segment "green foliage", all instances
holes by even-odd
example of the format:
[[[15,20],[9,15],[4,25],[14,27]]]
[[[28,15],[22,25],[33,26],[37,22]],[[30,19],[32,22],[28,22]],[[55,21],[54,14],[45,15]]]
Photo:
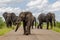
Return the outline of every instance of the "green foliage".
[[[60,32],[60,22],[56,22],[56,27],[55,27],[51,30],[58,32]]]
[[[56,22],[56,27],[60,28],[60,22]]]
[[[12,28],[5,28],[7,27],[0,29],[0,36],[1,36],[12,30]]]
[[[51,29],[51,26],[49,24],[49,30],[52,30],[58,32],[60,32],[60,22],[56,22],[56,27],[53,26],[53,29]],[[43,29],[46,29],[47,27],[46,23],[44,24],[43,25]]]
[[[6,24],[3,20],[1,16],[0,19],[0,36],[1,36],[14,29],[12,26],[12,28],[8,28],[7,29]]]
[[[60,28],[56,27],[55,27],[51,30],[58,32],[60,32]]]
[[[36,22],[36,26],[38,26],[38,22]]]
[[[5,25],[4,21],[3,20],[1,16],[0,19],[0,29],[4,27]]]

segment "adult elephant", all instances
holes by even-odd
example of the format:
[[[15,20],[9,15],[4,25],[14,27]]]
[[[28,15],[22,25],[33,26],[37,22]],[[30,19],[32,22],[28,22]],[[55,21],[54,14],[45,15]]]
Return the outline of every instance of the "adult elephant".
[[[32,23],[33,20],[32,19],[33,16],[31,12],[21,12],[19,15],[19,19],[17,21],[17,27],[15,31],[16,32],[17,31],[19,27],[19,24],[22,20],[23,24],[24,35],[28,35],[31,34],[30,30]]]
[[[5,12],[4,11],[3,16],[6,22],[7,27],[12,27],[12,24],[15,25],[15,23],[18,17],[14,14],[16,13],[11,13]]]
[[[4,18],[6,22],[7,27],[12,27],[12,22],[11,17],[11,13],[4,12],[3,15]]]
[[[33,15],[32,20],[33,20],[32,23],[32,30],[33,28],[34,24],[36,29],[36,19]]]
[[[54,27],[55,25],[55,14],[50,12],[47,14],[42,13],[38,16],[39,24],[37,28],[41,28],[42,30],[42,26],[43,22],[46,22],[47,24],[47,30],[49,26],[49,22],[50,22],[51,28],[52,30],[52,23],[53,25],[52,21],[54,21]]]

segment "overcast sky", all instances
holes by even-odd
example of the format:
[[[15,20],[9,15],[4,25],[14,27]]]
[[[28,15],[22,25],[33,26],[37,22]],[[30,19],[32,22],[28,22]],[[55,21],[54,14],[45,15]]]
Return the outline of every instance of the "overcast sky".
[[[9,12],[13,12],[17,15],[22,11],[31,11],[35,17],[39,17],[38,16],[41,12],[46,13],[50,12],[54,12],[56,16],[56,20],[59,21],[60,21],[60,0],[0,0],[0,16],[2,16],[2,15],[5,11]]]

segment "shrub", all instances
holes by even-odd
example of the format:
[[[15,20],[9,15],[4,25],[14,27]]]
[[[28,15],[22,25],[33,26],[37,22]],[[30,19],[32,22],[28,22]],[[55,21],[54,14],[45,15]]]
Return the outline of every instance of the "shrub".
[[[60,29],[60,22],[56,22],[56,27],[59,27]]]
[[[3,20],[1,16],[0,19],[0,29],[4,27],[5,25],[4,21]]]

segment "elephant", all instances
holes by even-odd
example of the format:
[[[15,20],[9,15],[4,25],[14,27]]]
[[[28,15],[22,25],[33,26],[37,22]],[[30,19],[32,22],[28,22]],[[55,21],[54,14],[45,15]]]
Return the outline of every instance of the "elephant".
[[[47,30],[49,27],[49,23],[50,21],[51,28],[51,30],[53,25],[51,24],[53,24],[52,21],[54,21],[54,27],[55,25],[55,14],[51,12],[46,13],[48,14],[41,13],[38,17],[39,23],[37,28],[41,28],[42,30],[42,26],[43,22],[46,22],[47,24]]]
[[[28,35],[32,33],[31,32],[30,29],[32,25],[32,20],[33,22],[32,18],[33,16],[31,12],[27,11],[26,12],[22,12],[19,14],[19,18],[17,20],[17,26],[15,32],[17,31],[19,27],[19,22],[20,24],[22,20],[23,24],[24,35]]]
[[[8,27],[13,27],[11,26],[17,24],[15,23],[18,17],[19,16],[14,15],[16,14],[12,12],[12,13],[5,12],[4,11],[3,16],[6,22],[7,27],[10,28]]]
[[[4,18],[6,22],[7,27],[9,28],[11,26],[12,28],[12,22],[11,17],[11,13],[4,12],[3,15]]]
[[[36,29],[36,19],[33,15],[32,20],[33,20],[32,23],[32,28],[33,30],[33,26],[34,24]]]

